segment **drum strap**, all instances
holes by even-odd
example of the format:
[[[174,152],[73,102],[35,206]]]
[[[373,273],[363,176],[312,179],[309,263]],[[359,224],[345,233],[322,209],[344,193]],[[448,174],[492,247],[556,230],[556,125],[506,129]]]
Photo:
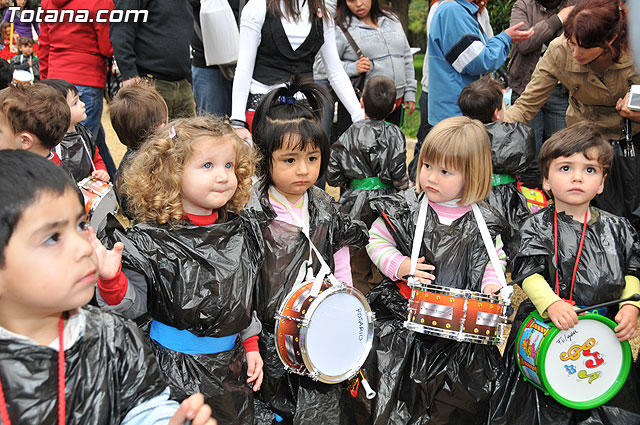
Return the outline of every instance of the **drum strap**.
[[[501,266],[496,252],[495,245],[490,235],[488,228],[477,204],[472,202],[471,206],[487,252],[493,267],[494,268],[500,284],[503,288],[507,288],[506,278],[503,270]]]
[[[306,280],[314,280],[314,284],[311,289],[311,296],[316,297],[320,290],[325,277],[329,279],[333,285],[339,285],[341,284],[333,275],[330,268],[311,240],[309,234],[310,230],[310,226],[308,206],[308,192],[304,193],[302,211],[303,209],[302,219],[300,220],[291,207],[290,202],[273,186],[271,186],[269,192],[272,197],[285,207],[298,226],[302,228],[302,232],[309,242],[310,248],[308,260],[305,260],[297,276],[295,284],[301,283]],[[321,269],[314,278],[312,266],[313,262],[312,256],[314,252],[321,265]]]
[[[573,305],[575,305],[575,301],[573,301],[573,292],[577,270],[581,255],[586,231],[589,208],[587,208],[584,219],[582,231],[577,255],[573,270],[569,298],[568,302]],[[556,261],[556,270],[555,274],[556,280],[556,293],[559,297],[559,269],[560,265],[558,257],[558,235],[557,214],[557,210],[554,206],[554,253]]]
[[[426,215],[428,208],[428,200],[427,196],[423,194],[422,198],[420,202],[420,207],[418,216],[418,220],[416,224],[416,228],[414,233],[412,249],[411,253],[410,266],[410,275],[414,275],[416,269],[418,256],[419,256],[420,247],[423,237],[426,220]]]

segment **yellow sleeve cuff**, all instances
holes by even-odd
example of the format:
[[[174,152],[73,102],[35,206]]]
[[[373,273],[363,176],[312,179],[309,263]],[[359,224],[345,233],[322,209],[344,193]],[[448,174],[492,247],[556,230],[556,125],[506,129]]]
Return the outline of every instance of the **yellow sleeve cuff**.
[[[542,275],[538,274],[534,274],[523,281],[522,288],[534,305],[540,315],[546,317],[546,311],[549,306],[557,301],[562,299],[557,295],[556,295]]]
[[[640,293],[640,281],[637,277],[630,275],[626,275],[625,280],[626,284],[622,294],[621,298],[626,298],[631,296],[636,293]],[[620,303],[620,308],[624,305],[629,304],[633,305],[639,309],[640,309],[640,302],[627,301],[627,302]]]

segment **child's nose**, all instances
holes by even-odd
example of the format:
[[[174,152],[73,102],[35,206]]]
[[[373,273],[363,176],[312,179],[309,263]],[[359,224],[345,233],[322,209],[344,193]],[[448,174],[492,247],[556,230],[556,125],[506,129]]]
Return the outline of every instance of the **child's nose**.
[[[87,230],[80,232],[76,232],[75,235],[73,247],[74,247],[76,260],[80,260],[86,257],[93,255],[94,251],[89,239]]]
[[[224,168],[222,169],[216,173],[216,181],[222,183],[223,183],[229,180],[227,179],[229,178],[225,169]]]

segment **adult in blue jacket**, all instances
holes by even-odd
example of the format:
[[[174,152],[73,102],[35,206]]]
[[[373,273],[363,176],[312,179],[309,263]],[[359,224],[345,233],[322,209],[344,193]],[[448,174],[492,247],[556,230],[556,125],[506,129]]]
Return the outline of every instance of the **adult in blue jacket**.
[[[533,28],[523,32],[518,29],[525,24],[522,22],[511,27],[494,37],[489,38],[481,28],[476,17],[479,7],[470,0],[443,1],[435,12],[431,23],[428,41],[429,86],[428,115],[429,124],[434,125],[448,117],[462,115],[457,104],[458,97],[463,88],[482,75],[498,69],[505,61],[509,52],[511,41],[518,42],[528,39],[533,33]]]

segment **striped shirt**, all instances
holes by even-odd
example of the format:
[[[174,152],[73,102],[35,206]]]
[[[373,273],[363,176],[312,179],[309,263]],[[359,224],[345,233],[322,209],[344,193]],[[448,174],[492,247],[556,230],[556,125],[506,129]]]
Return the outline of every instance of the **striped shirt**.
[[[379,217],[372,225],[369,231],[369,242],[367,246],[367,251],[372,261],[386,276],[395,281],[401,280],[397,275],[398,269],[403,261],[411,258],[404,255],[397,249],[395,240],[387,228],[383,219]],[[470,205],[463,206],[457,205],[458,199],[444,203],[437,203],[429,201],[429,205],[433,208],[437,215],[441,224],[450,225],[455,220],[472,210]],[[486,265],[482,283],[482,289],[489,284],[501,285],[496,272],[490,261]],[[501,237],[497,236],[495,248],[503,271],[506,267],[506,255],[504,251]]]

